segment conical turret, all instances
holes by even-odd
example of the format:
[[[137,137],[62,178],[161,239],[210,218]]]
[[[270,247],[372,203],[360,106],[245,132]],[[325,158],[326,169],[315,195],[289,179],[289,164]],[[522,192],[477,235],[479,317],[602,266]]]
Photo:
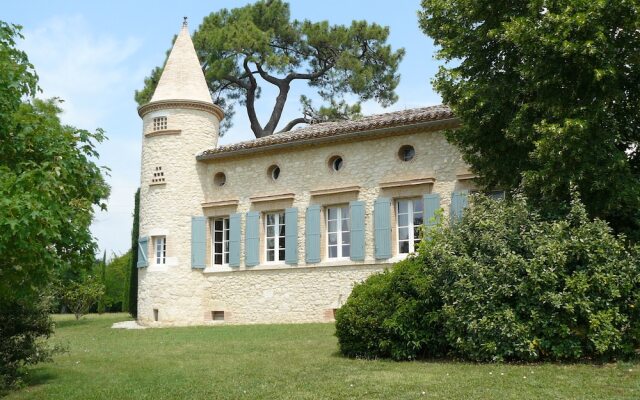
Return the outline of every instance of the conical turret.
[[[211,96],[206,83],[203,72],[194,47],[185,18],[181,31],[177,37],[167,61],[158,84],[150,102],[164,101],[169,100],[192,100],[212,103]]]

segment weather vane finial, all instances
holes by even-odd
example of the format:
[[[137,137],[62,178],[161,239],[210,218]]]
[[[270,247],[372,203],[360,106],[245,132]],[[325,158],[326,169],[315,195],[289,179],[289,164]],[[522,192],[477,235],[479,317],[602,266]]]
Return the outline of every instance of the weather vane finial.
[[[189,18],[186,16],[182,17],[184,18],[183,23],[183,27],[186,27],[188,24],[187,19]]]

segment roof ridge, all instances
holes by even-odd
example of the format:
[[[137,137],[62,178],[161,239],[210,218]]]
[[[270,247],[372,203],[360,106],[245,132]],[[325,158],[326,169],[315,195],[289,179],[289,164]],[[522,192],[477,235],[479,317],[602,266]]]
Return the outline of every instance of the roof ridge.
[[[444,120],[454,118],[451,109],[445,105],[436,105],[369,115],[355,120],[334,121],[312,124],[302,128],[287,132],[279,133],[260,138],[233,143],[205,150],[198,155],[197,159],[203,159],[211,155],[222,153],[228,153],[255,148],[267,147],[273,145],[302,140],[333,136],[355,132],[372,130],[396,126],[401,126],[430,121]]]

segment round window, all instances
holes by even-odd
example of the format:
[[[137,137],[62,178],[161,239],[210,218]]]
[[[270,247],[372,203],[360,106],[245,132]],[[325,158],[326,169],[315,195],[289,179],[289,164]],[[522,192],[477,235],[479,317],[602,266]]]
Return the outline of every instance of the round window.
[[[404,145],[400,147],[398,154],[400,160],[405,161],[411,161],[415,156],[415,150],[413,146],[409,145]]]
[[[224,186],[226,182],[226,176],[223,172],[219,172],[214,175],[214,184],[217,186]]]
[[[272,178],[270,179],[276,180],[279,178],[280,174],[280,167],[277,165],[273,165],[268,168],[268,175]]]
[[[330,168],[334,171],[338,171],[342,169],[343,165],[343,160],[341,156],[334,156],[330,158],[329,163]]]

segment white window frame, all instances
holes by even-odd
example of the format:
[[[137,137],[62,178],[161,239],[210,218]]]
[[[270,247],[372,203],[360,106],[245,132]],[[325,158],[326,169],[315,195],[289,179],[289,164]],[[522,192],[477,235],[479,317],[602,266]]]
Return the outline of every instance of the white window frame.
[[[165,265],[167,261],[166,254],[166,236],[153,236],[154,259],[156,265]]]
[[[216,217],[211,219],[211,265],[217,267],[222,267],[229,266],[229,219],[228,215],[223,217]],[[222,232],[222,242],[216,242],[216,232]],[[222,221],[222,230],[220,231],[216,229],[216,221]],[[216,251],[216,243],[221,243],[222,248],[222,252],[220,253]],[[216,256],[221,254],[222,263],[220,264],[216,263]]]
[[[325,225],[326,258],[332,260],[344,260],[350,258],[351,250],[351,238],[350,231],[342,231],[342,210],[350,207],[347,205],[335,205],[326,207],[325,212],[326,214]],[[336,232],[331,232],[329,229],[329,216],[331,208],[337,210],[336,228]],[[336,245],[330,244],[329,237],[330,233],[337,233]],[[330,252],[330,247],[337,247],[337,253],[336,257],[331,257]],[[344,244],[343,237],[343,233],[349,232],[349,242]],[[343,245],[349,245],[349,255],[343,255]],[[348,221],[348,226],[351,227],[350,214],[349,212]]]
[[[416,241],[420,242],[421,238],[415,238],[415,230],[416,226],[414,223],[414,202],[418,202],[424,208],[423,200],[420,198],[403,198],[401,199],[396,199],[395,211],[396,215],[396,251],[398,255],[410,254],[416,252]],[[407,202],[407,219],[408,225],[404,226],[400,225],[400,202]],[[409,235],[407,240],[401,240],[400,235],[400,228],[407,228]],[[409,253],[401,253],[401,242],[404,242],[408,240],[409,248]],[[424,209],[418,212],[422,215],[423,221],[420,226],[424,226]]]
[[[266,264],[280,264],[285,262],[286,254],[286,243],[285,234],[280,235],[280,229],[281,225],[285,229],[285,211],[276,211],[264,213],[264,259]],[[274,260],[269,261],[268,254],[270,250],[274,250]],[[268,227],[273,226],[274,230],[274,236],[268,236]],[[268,244],[269,239],[274,239],[274,248],[269,250]],[[274,217],[274,225],[269,225],[268,224],[269,215]],[[284,252],[282,257],[280,260],[280,251]],[[280,246],[280,241],[282,238],[283,246]]]

